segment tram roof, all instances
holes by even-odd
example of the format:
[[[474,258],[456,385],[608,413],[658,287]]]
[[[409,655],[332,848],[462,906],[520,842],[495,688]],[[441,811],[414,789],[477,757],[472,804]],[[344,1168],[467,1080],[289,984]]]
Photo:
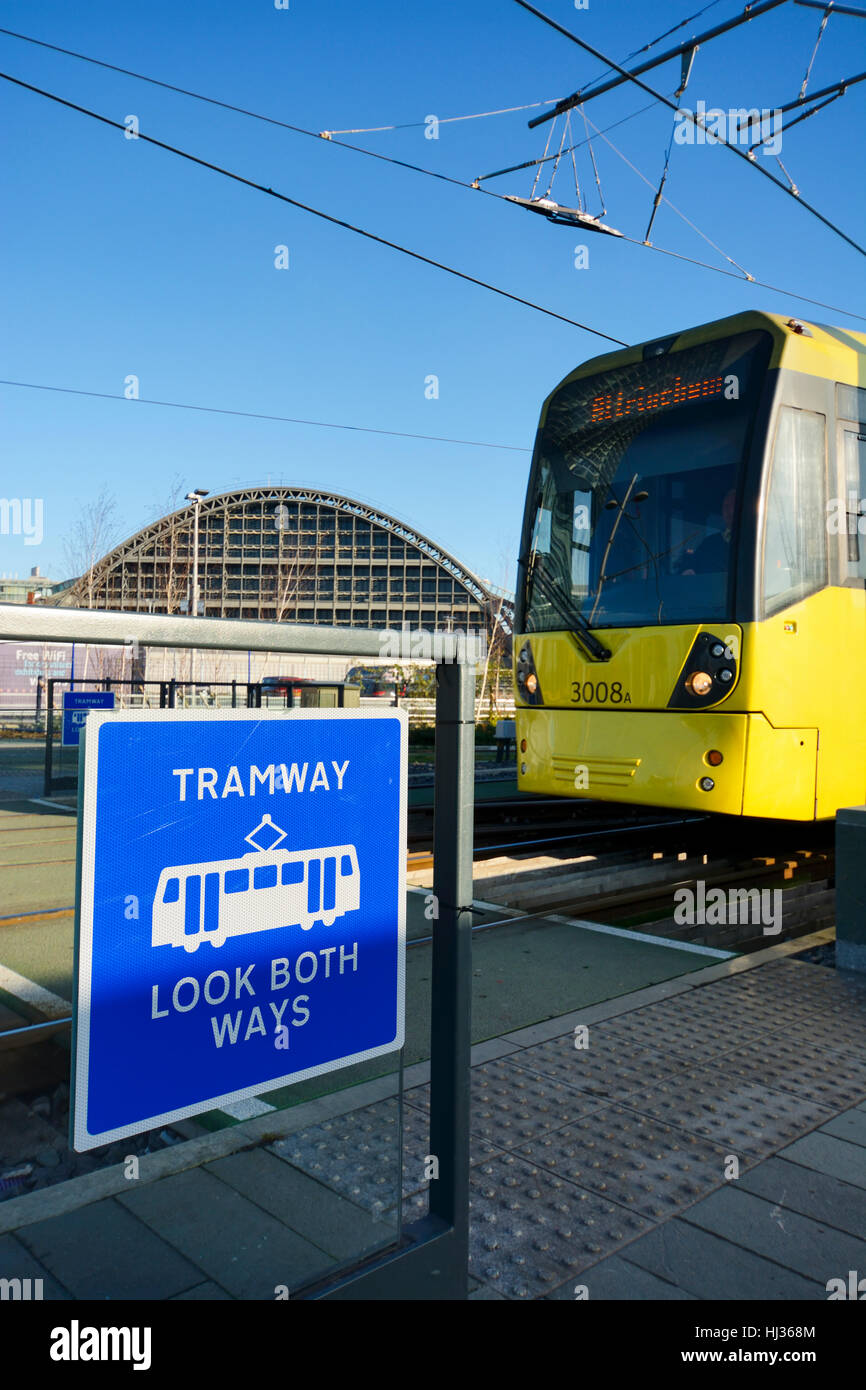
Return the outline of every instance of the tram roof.
[[[784,353],[785,367],[852,385],[866,386],[866,333],[794,317],[757,310],[748,310],[704,324],[683,329],[588,359],[562,379],[546,399],[542,419],[549,401],[563,386],[575,380],[642,361],[651,347],[658,346],[665,354],[696,346],[714,339],[762,329],[771,333],[775,343],[769,366],[779,367]]]

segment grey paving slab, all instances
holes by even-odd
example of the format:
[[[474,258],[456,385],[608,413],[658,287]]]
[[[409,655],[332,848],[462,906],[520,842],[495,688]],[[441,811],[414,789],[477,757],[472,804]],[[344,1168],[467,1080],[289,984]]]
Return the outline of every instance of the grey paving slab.
[[[808,1045],[791,1038],[790,1034],[779,1033],[749,1044],[728,1054],[725,1060],[725,1069],[730,1073],[748,1078],[757,1078],[771,1089],[785,1091],[832,1110],[853,1105],[866,1097],[866,1054],[858,1055],[831,1047],[823,1040]]]
[[[70,1294],[16,1237],[8,1234],[0,1237],[0,1280],[42,1280],[42,1301],[66,1301],[70,1299]],[[31,1293],[35,1291],[31,1281]]]
[[[174,1296],[173,1301],[231,1301],[231,1295],[211,1281],[206,1281],[183,1293]]]
[[[832,1004],[812,1010],[804,1021],[810,1028],[812,1039],[825,1038],[829,1045],[844,1049],[849,1054],[862,1058],[866,1057],[866,1007],[858,1005],[856,1009],[847,1004],[841,1005]]]
[[[604,1024],[592,1025],[586,1040],[587,1046],[575,1047],[575,1036],[567,1035],[524,1050],[519,1059],[520,1066],[601,1099],[612,1101],[672,1077],[683,1069],[683,1061],[659,1050],[649,1050],[609,1034]]]
[[[402,1135],[398,1097],[390,1098],[293,1134],[270,1145],[272,1152],[365,1209],[379,1211],[393,1206],[399,1200],[402,1162],[404,1195],[420,1189],[424,1183],[425,1158],[429,1151],[429,1121],[426,1114],[408,1105],[403,1106]]]
[[[624,1108],[614,1105],[553,1133],[542,1135],[516,1151],[517,1155],[612,1200],[657,1222],[698,1200],[724,1181],[725,1149]]]
[[[140,1221],[114,1199],[108,1199],[47,1221],[18,1229],[17,1236],[62,1285],[77,1299],[110,1300],[167,1299],[203,1281],[203,1271]]]
[[[648,1223],[638,1215],[510,1154],[500,1154],[474,1168],[471,1175],[470,1273],[508,1298],[523,1299],[539,1297],[646,1229]]]
[[[576,1024],[590,1024],[609,1019],[634,1011],[641,1006],[689,992],[692,988],[690,977],[686,976],[593,1004],[589,1004],[578,1010],[508,1034],[507,1039],[525,1048],[567,1033],[572,1034]]]
[[[591,1025],[588,1052],[599,1041],[610,1047],[639,1048],[650,1051],[657,1057],[669,1059],[672,1068],[705,1060],[736,1047],[746,1040],[757,1039],[766,1031],[767,1026],[755,1012],[732,1020],[729,1006],[700,1011],[677,999],[656,1004],[612,1020]]]
[[[625,1256],[612,1255],[585,1270],[575,1279],[571,1279],[546,1297],[551,1301],[573,1301],[579,1296],[594,1301],[695,1301],[696,1295],[683,1290],[643,1268],[630,1262]]]
[[[779,1209],[778,1205],[729,1183],[696,1205],[683,1216],[682,1220],[717,1235],[738,1246],[766,1258],[826,1287],[828,1279],[846,1276],[849,1269],[864,1267],[866,1244],[864,1240],[795,1212]]]
[[[823,1125],[820,1132],[866,1147],[866,1110],[858,1107],[849,1110]]]
[[[669,1082],[629,1097],[627,1103],[630,1108],[727,1147],[728,1151],[741,1156],[764,1156],[811,1128],[832,1117],[832,1111],[789,1093],[772,1090],[758,1081],[734,1074],[719,1066],[708,1065],[695,1068]]]
[[[712,988],[717,997],[723,998],[734,993],[741,997],[747,997],[755,1001],[783,1002],[789,1017],[795,1017],[835,1003],[857,1003],[861,997],[861,990],[840,985],[836,978],[836,973],[798,961],[784,960],[769,963],[758,968],[715,983]]]
[[[474,1045],[471,1050],[471,1063],[472,1067],[521,1051],[517,1045],[502,1038],[491,1038],[484,1042]],[[405,1076],[405,1084],[407,1088],[413,1084],[413,1079],[409,1077],[408,1071]],[[429,1080],[429,1066],[427,1075],[424,1080]]]
[[[675,1217],[628,1246],[627,1259],[702,1300],[772,1301],[827,1299],[824,1286],[683,1220]]]
[[[383,1243],[383,1226],[373,1222],[370,1214],[277,1156],[262,1149],[254,1149],[220,1159],[205,1169],[308,1240],[336,1258],[346,1260]]]
[[[327,1254],[286,1227],[212,1175],[200,1170],[188,1170],[117,1199],[143,1222],[191,1260],[208,1277],[239,1299],[274,1299],[276,1286],[285,1285],[291,1288],[326,1272],[332,1262]],[[190,1284],[203,1282],[201,1273]]]
[[[830,1175],[860,1188],[866,1188],[866,1159],[862,1147],[830,1135],[817,1132],[804,1136],[782,1150],[780,1156],[795,1163]]]
[[[866,1188],[857,1187],[825,1173],[804,1167],[778,1156],[764,1161],[741,1175],[737,1187],[764,1198],[777,1207],[783,1218],[786,1211],[791,1210],[861,1238],[866,1237]]]
[[[472,1133],[504,1150],[523,1144],[539,1133],[562,1126],[599,1107],[603,1100],[517,1065],[509,1058],[473,1068],[471,1080],[471,1113],[470,1124]],[[406,1100],[412,1106],[429,1107],[429,1087],[407,1093]]]

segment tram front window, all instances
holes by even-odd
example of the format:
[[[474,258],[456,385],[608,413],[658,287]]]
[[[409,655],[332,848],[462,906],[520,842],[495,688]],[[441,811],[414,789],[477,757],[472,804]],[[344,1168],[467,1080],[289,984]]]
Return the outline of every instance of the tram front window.
[[[716,341],[567,383],[553,398],[538,441],[530,488],[534,516],[526,564],[525,631],[561,630],[581,620],[595,627],[720,620],[728,616],[737,533],[736,522],[743,485],[743,465],[768,353],[768,336],[758,332]]]

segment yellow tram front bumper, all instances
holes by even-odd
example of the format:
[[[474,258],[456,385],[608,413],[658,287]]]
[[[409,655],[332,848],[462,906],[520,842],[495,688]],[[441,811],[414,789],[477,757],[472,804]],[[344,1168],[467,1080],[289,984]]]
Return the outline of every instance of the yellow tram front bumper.
[[[729,814],[809,820],[815,817],[817,734],[816,729],[774,729],[762,714],[701,712],[615,712],[603,710],[571,710],[517,707],[518,787],[524,791]],[[711,749],[722,754],[722,762],[714,767],[706,758]],[[700,786],[703,779],[713,780],[710,790]]]

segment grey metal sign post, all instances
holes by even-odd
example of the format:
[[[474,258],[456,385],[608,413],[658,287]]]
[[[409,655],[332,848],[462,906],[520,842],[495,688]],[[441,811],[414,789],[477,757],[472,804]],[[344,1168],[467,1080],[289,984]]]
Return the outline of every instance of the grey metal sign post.
[[[434,919],[431,1045],[431,1154],[438,1158],[439,1178],[431,1183],[428,1215],[405,1229],[400,1245],[363,1261],[343,1267],[318,1284],[295,1294],[295,1299],[453,1300],[466,1298],[468,1249],[472,858],[474,791],[474,664],[443,662],[437,666],[436,731],[434,801],[434,896],[439,915]],[[0,604],[0,640],[63,642],[279,652],[348,656],[380,655],[380,635],[377,631]]]

